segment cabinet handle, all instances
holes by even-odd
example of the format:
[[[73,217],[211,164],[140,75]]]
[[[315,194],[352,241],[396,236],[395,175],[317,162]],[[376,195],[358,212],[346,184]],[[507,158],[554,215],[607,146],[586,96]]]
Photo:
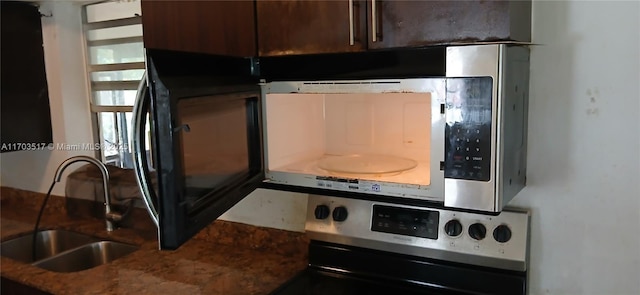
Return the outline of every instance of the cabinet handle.
[[[354,6],[353,0],[349,0],[348,2],[349,8],[349,45],[352,46],[355,44],[354,29]]]
[[[371,0],[371,22],[372,42],[377,42],[377,29],[376,10],[376,0]]]

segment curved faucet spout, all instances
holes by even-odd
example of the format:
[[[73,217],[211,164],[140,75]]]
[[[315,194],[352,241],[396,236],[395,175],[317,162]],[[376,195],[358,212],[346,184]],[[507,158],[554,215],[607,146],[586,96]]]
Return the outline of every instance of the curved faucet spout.
[[[106,231],[113,231],[115,227],[114,225],[114,221],[119,221],[122,217],[121,215],[111,211],[111,205],[109,185],[109,173],[105,165],[101,162],[94,158],[87,156],[74,156],[62,162],[58,167],[55,174],[55,181],[60,182],[62,174],[67,167],[74,163],[79,162],[88,162],[93,164],[98,167],[102,175],[104,198],[106,225]]]

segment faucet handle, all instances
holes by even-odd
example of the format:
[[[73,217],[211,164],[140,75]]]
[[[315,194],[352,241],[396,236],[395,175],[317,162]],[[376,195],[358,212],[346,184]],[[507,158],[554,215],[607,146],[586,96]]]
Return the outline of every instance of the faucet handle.
[[[124,216],[122,214],[115,212],[110,212],[105,214],[105,218],[109,221],[116,222],[118,222],[122,220]]]

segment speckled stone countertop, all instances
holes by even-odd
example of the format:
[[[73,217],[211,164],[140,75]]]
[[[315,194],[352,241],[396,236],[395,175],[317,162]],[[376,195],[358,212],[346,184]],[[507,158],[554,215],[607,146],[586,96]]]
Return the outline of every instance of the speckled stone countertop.
[[[60,206],[60,199],[52,198],[42,218],[40,229],[62,228],[106,239],[138,245],[141,249],[110,263],[86,270],[72,273],[56,273],[1,256],[0,267],[2,277],[32,287],[54,294],[268,294],[306,267],[308,241],[304,234],[221,221],[216,221],[178,249],[174,251],[158,251],[156,232],[152,229],[120,228],[111,233],[106,232],[104,222],[100,219],[69,217]],[[0,229],[2,241],[32,231],[37,214],[36,208],[30,203],[39,204],[38,197],[24,196],[27,192],[2,188]]]

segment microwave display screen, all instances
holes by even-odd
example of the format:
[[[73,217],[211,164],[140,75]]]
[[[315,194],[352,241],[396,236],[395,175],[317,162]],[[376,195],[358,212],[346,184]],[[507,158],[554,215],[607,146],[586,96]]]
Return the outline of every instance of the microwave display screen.
[[[445,136],[445,177],[449,178],[484,181],[490,181],[491,150],[492,90],[493,81],[491,77],[477,77],[473,78],[453,78],[447,79],[446,94],[446,108],[445,115],[446,119]]]

